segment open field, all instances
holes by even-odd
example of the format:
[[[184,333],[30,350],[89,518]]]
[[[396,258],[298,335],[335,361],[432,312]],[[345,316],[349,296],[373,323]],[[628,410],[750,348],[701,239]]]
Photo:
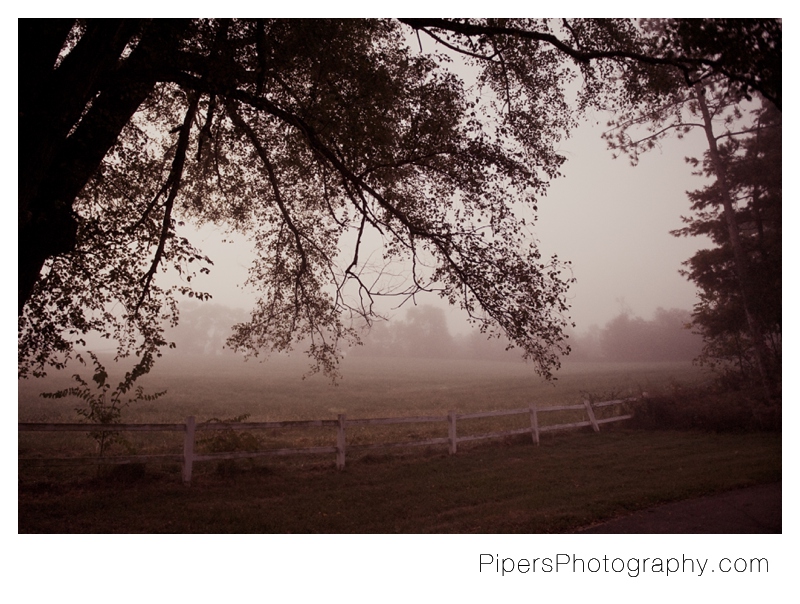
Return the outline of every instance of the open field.
[[[425,359],[355,358],[344,360],[341,379],[336,385],[319,375],[302,378],[308,368],[303,359],[274,358],[264,363],[254,361],[246,362],[226,356],[210,361],[204,357],[188,358],[180,362],[158,363],[152,373],[140,380],[148,393],[167,389],[167,396],[150,403],[139,403],[125,411],[123,421],[150,422],[180,421],[188,415],[196,415],[198,422],[250,413],[250,421],[278,421],[334,418],[342,412],[350,418],[437,414],[452,409],[464,412],[524,407],[534,402],[538,405],[577,403],[587,394],[599,400],[616,396],[636,396],[644,390],[650,392],[667,389],[677,384],[691,384],[708,378],[689,363],[585,363],[566,365],[553,383],[544,382],[533,371],[531,365],[514,362],[445,361]],[[59,376],[19,382],[19,421],[76,421],[75,401],[42,399],[38,394],[74,385],[69,376],[76,371],[88,380],[91,371],[80,366]]]
[[[336,472],[332,455],[198,463],[192,488],[181,486],[179,464],[122,467],[97,478],[94,468],[34,468],[19,464],[19,531],[24,532],[563,532],[659,503],[781,480],[781,434],[773,432],[734,434],[626,429],[622,423],[596,434],[584,431],[544,435],[539,448],[527,436],[462,446],[456,456],[448,456],[446,446],[410,451],[377,451],[350,456],[344,472]],[[344,412],[348,418],[441,414],[451,408],[463,412],[580,402],[585,395],[597,400],[648,392],[662,392],[708,379],[688,364],[568,365],[555,386],[541,382],[525,364],[376,359],[346,360],[341,381],[336,387],[317,376],[300,380],[305,367],[283,358],[264,364],[240,364],[224,358],[211,367],[194,362],[157,368],[143,383],[148,393],[168,388],[165,398],[128,408],[122,417],[125,422],[175,422],[194,414],[199,421],[250,414],[250,421],[331,419]],[[70,386],[68,375],[19,384],[19,421],[75,422],[74,401],[40,399],[37,393]],[[20,456],[68,456],[92,454],[93,442],[81,433],[20,433]],[[333,445],[336,431],[328,429],[263,432],[253,434],[259,447]],[[427,427],[410,424],[348,431],[348,445],[425,438]],[[181,450],[179,433],[137,434],[116,454]],[[470,429],[478,432],[499,428],[476,420]],[[446,436],[446,426],[430,428],[432,436]],[[207,441],[199,446],[213,447],[221,444]]]

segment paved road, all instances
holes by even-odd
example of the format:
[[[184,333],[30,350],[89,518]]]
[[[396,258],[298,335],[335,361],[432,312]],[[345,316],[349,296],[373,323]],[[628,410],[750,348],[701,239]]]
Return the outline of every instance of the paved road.
[[[782,533],[782,508],[781,504],[782,482],[730,491],[726,493],[666,504],[644,510],[577,531],[583,533],[596,533],[634,534],[650,533],[663,534],[674,533],[729,534]]]

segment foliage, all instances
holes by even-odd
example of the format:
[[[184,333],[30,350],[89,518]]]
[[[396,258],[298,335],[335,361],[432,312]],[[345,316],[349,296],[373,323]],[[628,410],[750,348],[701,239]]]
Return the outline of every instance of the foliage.
[[[710,106],[710,111],[715,120],[715,124],[724,131],[716,138],[724,138],[739,130],[742,125],[744,99],[723,86],[721,80],[709,81],[704,88],[692,89],[673,89],[670,94],[661,96],[635,107],[617,113],[609,119],[603,137],[615,158],[624,155],[630,160],[631,165],[637,165],[641,154],[659,147],[661,141],[667,137],[672,135],[681,140],[695,128],[703,129],[702,117],[698,97],[701,92]]]
[[[381,356],[435,358],[453,358],[456,354],[456,343],[448,328],[444,310],[428,305],[421,305],[407,309],[404,319],[398,319],[387,322],[377,322],[372,325],[367,335],[363,338],[364,345],[353,350],[354,356]]]
[[[647,42],[653,52],[669,56],[699,56],[712,57],[717,69],[701,62],[691,66],[687,63],[680,69],[665,69],[659,72],[662,80],[651,80],[634,102],[618,107],[608,124],[604,139],[615,153],[627,155],[634,165],[640,154],[656,147],[662,139],[673,134],[680,138],[695,128],[705,129],[697,96],[705,97],[716,128],[723,131],[714,135],[717,140],[724,140],[748,130],[748,124],[742,121],[744,108],[755,99],[765,99],[780,111],[781,99],[782,25],[777,19],[657,19],[643,21],[643,27],[648,33]],[[685,86],[677,85],[682,75],[687,81]]]
[[[403,318],[394,318],[390,320],[374,322],[362,338],[362,345],[348,351],[348,356],[363,357],[421,358],[438,359],[475,359],[509,361],[521,361],[521,356],[508,339],[501,334],[488,338],[478,330],[472,330],[466,334],[450,334],[444,309],[425,304],[409,308]]]
[[[715,137],[722,140],[733,135],[742,126],[743,108],[755,99],[766,99],[780,111],[781,97],[782,25],[777,19],[657,19],[643,21],[643,28],[648,32],[647,43],[654,53],[669,56],[694,56],[713,57],[716,68],[702,62],[694,63],[688,62],[678,69],[660,69],[658,79],[651,79],[638,96],[632,97],[633,102],[617,107],[604,135],[610,149],[629,158],[635,166],[641,153],[657,147],[662,139],[673,134],[679,139],[695,128],[704,129],[698,95],[705,97],[717,128],[723,131]],[[682,76],[687,85],[678,85]]]
[[[749,263],[751,286],[756,294],[749,299],[750,312],[759,323],[766,342],[766,361],[773,380],[779,375],[781,366],[782,334],[782,144],[781,115],[773,107],[765,106],[755,112],[755,128],[747,136],[731,140],[720,149],[728,184],[736,202],[736,222],[739,226],[741,243]],[[684,220],[686,226],[674,232],[675,236],[705,236],[710,238],[715,247],[701,250],[684,263],[687,268],[681,272],[698,286],[700,301],[695,305],[693,319],[704,339],[704,349],[699,361],[718,370],[730,385],[750,381],[757,377],[752,336],[747,328],[741,288],[736,274],[733,252],[721,205],[719,188],[717,182],[689,194],[694,214]],[[712,175],[714,170],[707,156],[701,167],[702,173]]]
[[[249,431],[240,431],[232,429],[225,424],[244,422],[251,416],[248,412],[234,417],[225,419],[211,418],[204,423],[209,424],[219,424],[221,428],[212,430],[210,435],[199,439],[198,443],[204,447],[207,451],[212,453],[242,451],[255,451],[259,449],[261,445],[260,441],[256,435]]]
[[[231,333],[231,326],[246,320],[248,313],[244,310],[210,302],[196,303],[188,302],[181,305],[180,321],[178,325],[166,331],[165,337],[176,344],[176,352],[183,356],[205,355],[218,356],[230,351],[226,349],[226,342]]]
[[[133,397],[123,401],[123,396],[133,388],[134,383],[152,367],[153,361],[152,356],[146,355],[123,378],[112,391],[107,371],[96,355],[89,351],[94,369],[92,380],[95,385],[91,385],[78,374],[73,375],[73,380],[79,385],[53,392],[41,393],[42,398],[58,399],[68,397],[76,397],[85,402],[84,406],[75,408],[75,412],[87,422],[107,426],[120,423],[123,409],[133,403],[141,401],[153,401],[165,395],[166,391],[149,394],[145,394],[142,386],[137,386]],[[98,456],[102,457],[113,444],[122,444],[129,448],[127,441],[117,431],[105,430],[90,431],[88,436],[97,442]],[[78,356],[79,360],[84,364],[82,357]]]
[[[667,361],[688,360],[694,358],[699,352],[699,338],[690,331],[692,317],[689,312],[681,309],[668,309],[658,308],[652,320],[649,321],[623,313],[610,321],[605,327],[601,335],[601,346],[606,359],[616,361]]]
[[[719,18],[715,19],[669,19],[649,22],[649,27],[660,34],[657,44],[667,53],[679,49],[684,55],[712,57],[719,69],[719,73],[726,77],[727,85],[736,95],[749,100],[755,91],[780,109],[782,105],[782,24],[780,19]]]
[[[559,258],[543,259],[527,231],[523,213],[532,211],[565,160],[556,150],[577,116],[567,101],[567,85],[577,72],[583,79],[578,107],[628,104],[674,84],[664,67],[705,69],[699,80],[718,75],[758,91],[761,83],[743,79],[737,68],[707,56],[675,56],[649,44],[636,24],[628,20],[202,20],[47,20],[20,21],[19,336],[19,374],[43,375],[49,366],[62,367],[91,332],[116,342],[118,359],[131,354],[157,356],[168,343],[163,327],[178,321],[177,297],[209,298],[193,285],[194,276],[210,271],[212,261],[187,239],[185,224],[214,223],[252,235],[257,254],[249,280],[262,293],[249,319],[237,324],[230,345],[249,353],[290,350],[295,340],[305,341],[315,369],[334,374],[342,343],[359,342],[351,320],[373,321],[377,296],[392,296],[400,304],[430,290],[466,310],[481,329],[502,332],[548,377],[565,350],[566,290],[572,281]],[[452,66],[453,53],[473,70],[474,86]],[[166,287],[159,276],[168,270],[180,275],[180,285]],[[406,40],[410,31],[418,33],[419,53]],[[422,49],[422,33],[435,46]],[[411,270],[399,275],[402,262],[410,262]]]
[[[726,77],[723,70],[701,83],[661,96],[659,102],[649,101],[614,116],[605,135],[610,147],[629,156],[635,165],[640,153],[656,146],[662,138],[674,132],[680,138],[696,127],[704,133],[708,146],[701,174],[715,179],[715,184],[690,194],[696,216],[677,235],[710,235],[718,248],[699,252],[689,260],[685,275],[699,286],[701,301],[696,305],[694,318],[707,343],[700,361],[722,369],[729,376],[732,365],[741,380],[758,380],[768,397],[774,397],[780,378],[780,180],[780,132],[781,90],[781,21],[773,20],[720,20],[724,28],[715,29],[713,22],[658,21],[650,25],[662,50],[685,54],[704,48],[748,75],[739,80]],[[758,94],[752,96],[750,83],[759,80]],[[688,160],[698,166],[700,160]]]

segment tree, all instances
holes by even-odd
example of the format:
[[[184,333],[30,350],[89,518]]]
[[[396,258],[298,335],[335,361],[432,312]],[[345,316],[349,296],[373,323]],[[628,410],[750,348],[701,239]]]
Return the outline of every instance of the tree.
[[[179,326],[166,331],[166,337],[175,344],[181,355],[208,355],[217,356],[226,352],[225,344],[231,333],[231,326],[242,321],[246,320],[247,313],[243,310],[225,306],[211,302],[182,304]]]
[[[681,137],[693,128],[701,128],[708,144],[707,158],[710,174],[716,178],[717,199],[721,205],[738,286],[740,291],[740,301],[750,336],[754,361],[767,397],[772,397],[771,377],[763,328],[755,310],[757,293],[749,260],[743,246],[734,203],[734,193],[723,159],[721,145],[760,128],[759,124],[743,123],[746,114],[742,104],[754,101],[744,80],[763,82],[758,88],[759,95],[779,111],[781,104],[780,66],[781,48],[781,22],[774,20],[717,20],[722,27],[715,29],[714,23],[667,20],[649,24],[648,28],[656,34],[656,45],[668,54],[690,53],[700,48],[715,53],[725,62],[751,74],[739,81],[726,77],[725,69],[701,82],[700,76],[688,89],[675,88],[671,94],[664,95],[661,89],[656,102],[649,98],[638,107],[633,107],[609,122],[610,129],[605,135],[610,147],[628,154],[635,165],[640,152],[655,147],[661,138],[673,132]],[[646,134],[633,138],[630,133],[644,127]]]
[[[700,352],[699,337],[690,331],[691,315],[688,311],[675,308],[670,309],[658,308],[650,322],[632,315],[628,312],[623,312],[608,322],[599,334],[599,341],[605,360],[630,362],[635,361],[671,361],[692,360]]]
[[[681,73],[691,89],[705,80],[713,80],[721,76],[733,95],[750,100],[754,92],[770,102],[780,111],[782,106],[782,19],[758,19],[722,18],[718,19],[673,19],[649,21],[649,29],[657,34],[655,43],[664,55],[713,58],[710,64],[685,62]]]
[[[24,20],[20,21],[19,210],[19,355],[21,376],[61,365],[92,330],[117,341],[119,354],[157,354],[167,343],[163,325],[177,322],[176,295],[208,299],[190,280],[213,263],[181,233],[184,222],[214,222],[253,234],[258,255],[249,279],[263,293],[248,321],[237,325],[230,343],[246,351],[290,349],[294,337],[308,342],[315,368],[334,372],[340,341],[358,341],[349,319],[373,320],[376,295],[396,296],[401,302],[426,289],[462,306],[482,328],[502,330],[547,377],[557,365],[567,319],[565,293],[570,282],[559,259],[543,260],[513,210],[516,203],[534,207],[563,162],[555,146],[576,120],[564,93],[576,65],[585,81],[578,108],[604,104],[616,93],[608,74],[621,74],[624,102],[661,86],[664,65],[679,69],[688,85],[696,67],[736,82],[746,90],[761,90],[761,83],[713,57],[651,53],[635,23],[622,20],[427,20],[213,20]],[[476,86],[470,89],[447,64],[453,51],[478,70]],[[437,45],[433,52],[413,51],[404,37],[412,31],[429,36]],[[185,278],[181,287],[161,287],[157,275],[170,267]],[[411,261],[408,279],[398,279],[394,270],[400,260]]]
[[[727,194],[718,182],[689,193],[694,215],[683,219],[687,226],[674,232],[676,236],[709,236],[716,247],[699,251],[687,261],[684,275],[699,287],[700,297],[692,317],[704,339],[701,362],[722,370],[724,374],[737,376],[737,381],[751,381],[764,369],[770,382],[779,382],[781,368],[782,296],[782,157],[781,114],[768,104],[755,112],[755,128],[748,136],[731,140],[720,148],[715,159],[708,153],[702,165],[702,172],[713,177],[720,169],[724,171]],[[750,286],[754,293],[746,306],[736,269],[737,260],[730,235],[723,197],[728,194],[735,204],[734,221],[739,232],[739,244],[750,271]],[[759,327],[762,346],[758,347],[751,330],[745,328],[748,310]]]
[[[395,344],[398,348],[398,355],[428,358],[442,358],[451,357],[454,353],[454,344],[452,336],[449,332],[444,311],[440,308],[426,305],[409,308],[406,314],[406,320],[397,324],[395,328]]]

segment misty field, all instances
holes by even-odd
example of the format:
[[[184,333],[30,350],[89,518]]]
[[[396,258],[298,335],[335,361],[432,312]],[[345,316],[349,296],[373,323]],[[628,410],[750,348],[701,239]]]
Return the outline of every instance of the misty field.
[[[309,375],[306,359],[271,358],[265,362],[253,360],[247,362],[228,356],[213,358],[199,356],[158,362],[154,370],[140,381],[147,392],[168,391],[160,400],[130,407],[122,417],[135,422],[173,422],[194,414],[198,421],[250,414],[250,421],[333,419],[342,412],[350,418],[436,414],[452,409],[465,412],[523,407],[533,402],[539,405],[578,403],[585,397],[638,396],[642,391],[653,392],[703,381],[709,378],[690,363],[576,363],[565,365],[554,382],[545,382],[534,373],[530,365],[520,362],[415,359],[411,358],[348,358],[343,361],[340,380],[335,383],[320,375]],[[73,372],[90,379],[90,367],[79,367],[44,379],[19,381],[19,421],[76,421],[75,400],[52,400],[40,398],[38,394],[74,385],[70,377]],[[108,363],[109,371],[114,380],[113,367]]]
[[[563,532],[648,505],[781,479],[781,433],[714,434],[695,431],[637,430],[622,424],[604,426],[600,435],[585,431],[543,434],[541,446],[535,448],[529,437],[515,437],[461,446],[457,455],[448,457],[446,445],[409,450],[389,450],[350,455],[344,472],[336,472],[332,455],[198,463],[191,488],[181,486],[179,463],[117,468],[98,477],[94,467],[33,467],[19,463],[19,531],[34,532]],[[613,364],[573,364],[565,367],[554,384],[544,383],[523,363],[371,358],[346,359],[337,386],[319,376],[303,377],[305,364],[281,357],[262,364],[222,357],[212,364],[195,359],[160,364],[142,383],[148,393],[168,389],[163,399],[137,403],[123,412],[124,422],[178,422],[193,414],[199,422],[248,416],[248,421],[332,419],[342,412],[349,418],[440,415],[451,409],[464,412],[571,403],[680,390],[709,378],[687,363]],[[335,429],[316,429],[254,431],[251,441],[223,433],[197,440],[201,451],[335,444]],[[69,374],[19,383],[19,421],[75,422],[77,401],[41,399],[39,393],[71,386]],[[95,443],[83,433],[19,433],[19,457],[92,455]],[[423,439],[448,434],[446,425],[400,425],[348,428],[348,445]],[[181,452],[181,437],[178,433],[129,433],[111,454]],[[459,422],[459,435],[525,426],[527,417]]]

